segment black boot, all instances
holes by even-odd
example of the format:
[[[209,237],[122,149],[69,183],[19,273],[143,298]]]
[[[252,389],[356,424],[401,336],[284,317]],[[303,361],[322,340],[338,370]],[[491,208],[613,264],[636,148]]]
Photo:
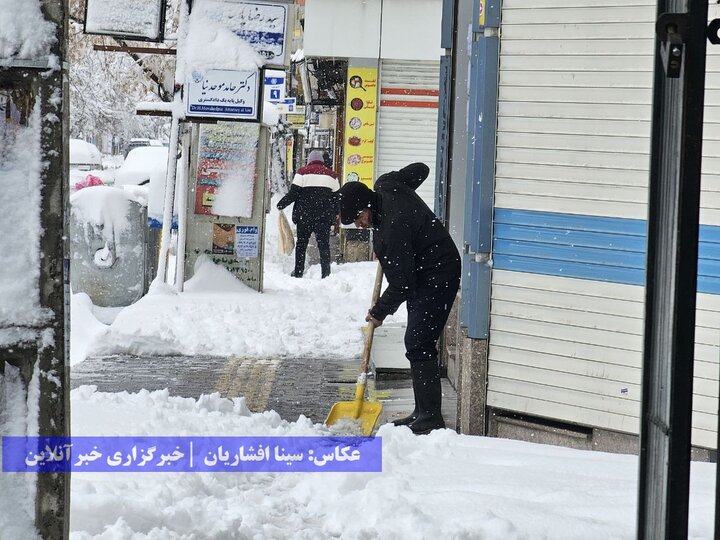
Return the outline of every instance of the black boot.
[[[408,425],[414,434],[426,434],[433,430],[445,428],[445,424],[441,412],[442,397],[440,371],[438,363],[436,359],[418,362],[411,362],[411,368],[416,394],[417,418]]]
[[[396,426],[405,426],[411,423],[417,418],[418,414],[418,408],[417,403],[418,403],[416,387],[417,387],[417,382],[413,378],[413,391],[415,406],[413,411],[407,416],[393,421],[392,424]]]

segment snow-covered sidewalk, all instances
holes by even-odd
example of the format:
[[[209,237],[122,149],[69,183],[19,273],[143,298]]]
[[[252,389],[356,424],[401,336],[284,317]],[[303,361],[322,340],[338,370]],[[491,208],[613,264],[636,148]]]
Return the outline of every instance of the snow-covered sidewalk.
[[[105,356],[113,354],[244,356],[301,356],[310,355],[331,358],[358,358],[362,348],[362,329],[365,314],[369,306],[375,272],[375,262],[333,265],[331,276],[321,281],[318,266],[311,267],[303,279],[292,278],[279,262],[266,265],[264,293],[258,293],[239,282],[226,270],[207,261],[186,284],[184,292],[178,294],[168,286],[153,287],[150,293],[134,304],[121,310],[110,326],[100,325],[92,313],[93,307],[86,295],[74,295],[73,312],[72,354],[74,365],[88,356]],[[402,310],[397,315],[406,316]]]

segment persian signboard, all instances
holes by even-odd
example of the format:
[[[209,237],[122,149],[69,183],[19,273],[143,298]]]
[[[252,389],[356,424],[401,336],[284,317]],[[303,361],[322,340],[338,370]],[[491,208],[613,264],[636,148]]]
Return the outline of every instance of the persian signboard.
[[[259,87],[260,75],[258,70],[209,70],[205,72],[195,71],[191,73],[186,89],[186,115],[193,117],[214,117],[235,120],[259,121]]]
[[[248,43],[261,55],[266,59],[268,65],[284,65],[286,53],[286,33],[288,14],[288,4],[256,2],[207,0],[198,6],[206,17],[226,27]]]

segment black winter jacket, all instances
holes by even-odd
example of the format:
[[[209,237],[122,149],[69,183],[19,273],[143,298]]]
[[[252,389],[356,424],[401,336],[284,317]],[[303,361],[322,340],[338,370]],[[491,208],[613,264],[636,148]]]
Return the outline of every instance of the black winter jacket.
[[[337,213],[337,200],[335,192],[339,189],[339,185],[336,173],[324,165],[323,161],[313,161],[297,170],[289,191],[277,204],[277,209],[282,209],[294,203],[292,217],[293,223],[314,223],[330,225],[334,223]]]
[[[459,280],[461,271],[461,260],[458,250],[446,229],[415,191],[427,176],[429,171],[428,167],[421,163],[415,163],[401,170],[382,175],[375,184],[374,200],[371,207],[374,232],[373,237],[373,247],[389,284],[371,311],[372,316],[379,320],[396,311],[402,302],[418,289],[441,287],[450,282]]]

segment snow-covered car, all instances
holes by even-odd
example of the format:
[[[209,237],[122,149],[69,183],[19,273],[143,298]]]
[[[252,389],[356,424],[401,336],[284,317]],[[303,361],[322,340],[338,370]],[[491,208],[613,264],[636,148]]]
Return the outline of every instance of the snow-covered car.
[[[69,148],[70,168],[85,171],[102,169],[102,155],[98,148],[93,144],[80,139],[70,139]]]
[[[109,179],[103,170],[102,156],[98,148],[93,144],[80,139],[70,139],[69,146],[69,182],[70,186],[73,190],[77,190],[80,186],[91,185],[87,183],[88,177],[99,178],[104,183],[111,183],[111,179]]]
[[[129,152],[125,160],[115,173],[115,186],[138,185],[145,185],[149,183],[151,176],[158,174],[164,175],[167,167],[168,155],[168,147],[160,146],[144,146],[133,149]]]
[[[147,146],[164,146],[163,142],[157,139],[141,138],[132,138],[126,146],[124,154],[126,158],[129,152],[136,148]]]

